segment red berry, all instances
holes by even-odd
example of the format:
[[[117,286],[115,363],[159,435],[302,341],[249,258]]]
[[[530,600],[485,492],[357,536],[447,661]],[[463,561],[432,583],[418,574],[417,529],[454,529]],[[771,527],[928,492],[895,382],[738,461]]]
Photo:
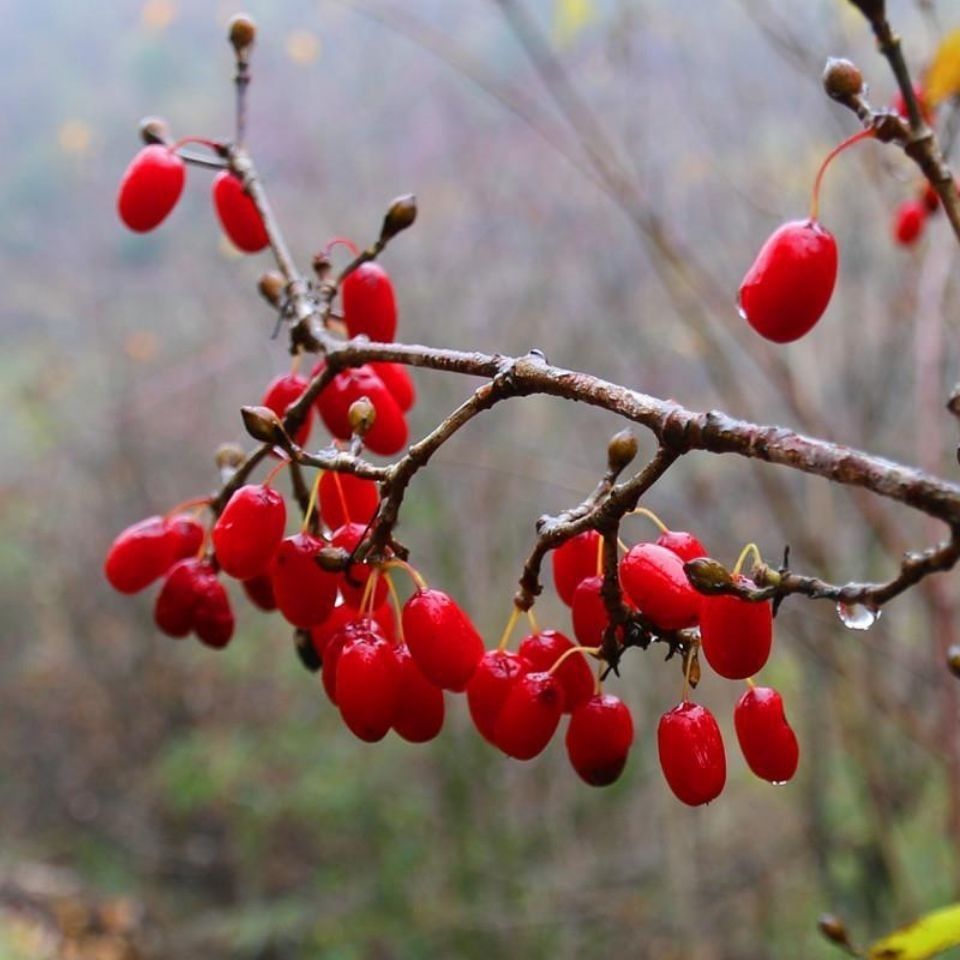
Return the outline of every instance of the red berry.
[[[145,147],[134,157],[124,174],[119,189],[117,203],[120,218],[129,229],[138,232],[146,232],[158,226],[174,208],[182,192],[185,183],[186,171],[184,161],[168,147],[157,144]]]
[[[336,529],[349,522],[367,525],[376,513],[379,505],[378,487],[375,481],[358,477],[352,474],[325,470],[321,478],[318,496],[320,513],[324,523],[331,529]]]
[[[741,313],[754,329],[767,339],[780,343],[793,341],[801,337],[813,327],[827,308],[836,281],[838,256],[835,238],[817,220],[791,221],[782,225],[768,238],[745,276],[740,288],[739,303]]]
[[[340,592],[345,602],[356,609],[360,608],[367,582],[377,569],[373,565],[364,563],[352,563],[339,579]],[[350,553],[356,548],[363,538],[366,528],[365,524],[355,523],[348,523],[333,532],[331,539],[332,545],[343,549]],[[388,588],[385,577],[378,575],[376,584],[373,588],[374,597],[370,605],[373,609],[379,607],[387,600]]]
[[[403,643],[394,648],[396,658],[400,668],[399,698],[393,726],[398,735],[409,742],[422,743],[434,739],[442,728],[445,711],[443,692],[424,677]]]
[[[358,629],[343,646],[336,669],[336,687],[337,703],[345,723],[356,736],[367,742],[380,741],[390,729],[396,717],[400,698],[401,670],[393,645],[371,630]]]
[[[644,615],[662,630],[676,630],[694,626],[698,621],[701,602],[700,594],[690,585],[683,568],[684,561],[672,551],[655,543],[645,542],[633,546],[620,562],[620,580],[623,591]]]
[[[711,712],[704,707],[690,702],[684,702],[662,715],[658,727],[658,743],[660,763],[665,778],[672,791],[683,803],[693,806],[708,803],[720,795],[726,780],[726,764],[724,747],[719,728]]]
[[[271,612],[277,609],[276,600],[274,594],[272,580],[269,574],[265,573],[242,581],[244,591],[250,601],[257,607],[266,612]]]
[[[596,530],[587,530],[570,538],[552,552],[554,582],[557,593],[563,602],[568,606],[572,605],[574,592],[582,580],[600,573],[600,537]]]
[[[194,611],[198,597],[196,585],[208,564],[196,558],[180,560],[169,571],[156,599],[154,609],[154,619],[158,628],[169,636],[177,638],[186,637],[192,629]]]
[[[922,232],[927,214],[927,208],[922,200],[908,200],[901,203],[896,209],[893,227],[893,234],[897,243],[904,246],[911,245],[918,239]]]
[[[233,635],[235,620],[226,590],[212,569],[203,572],[195,581],[196,601],[193,611],[193,630],[203,644],[214,648],[223,648],[228,644]]]
[[[397,312],[393,287],[388,274],[380,265],[374,262],[368,262],[361,265],[344,279],[342,286],[343,317],[350,337],[366,334],[372,341],[389,342],[394,340],[397,323]]]
[[[217,559],[224,572],[240,580],[249,579],[266,571],[283,537],[286,521],[286,509],[282,496],[272,488],[257,484],[242,486],[234,493],[214,525],[212,532],[212,540]]]
[[[305,629],[323,622],[333,611],[337,595],[338,575],[322,569],[316,561],[317,554],[327,543],[305,531],[283,539],[276,551],[270,570],[270,574],[277,606],[283,616],[294,626]]]
[[[730,679],[744,679],[757,673],[768,660],[772,643],[772,607],[770,601],[752,602],[731,595],[702,596],[700,626],[702,651],[708,663],[720,676]],[[735,582],[751,589],[754,585],[747,577],[737,574]]]
[[[337,704],[336,689],[336,678],[340,654],[345,643],[356,634],[365,635],[372,632],[393,643],[392,636],[385,630],[386,619],[382,614],[392,615],[387,607],[374,612],[374,617],[362,617],[355,611],[345,605],[341,605],[317,628],[310,628],[314,645],[323,663],[322,681],[325,691],[332,703]]]
[[[778,692],[769,687],[752,687],[745,692],[736,705],[734,712],[735,729],[742,753],[753,773],[762,779],[775,783],[784,783],[790,780],[796,771],[799,758],[799,750],[796,737],[785,717],[782,700]]]
[[[532,759],[544,750],[557,728],[564,708],[563,689],[556,677],[544,672],[522,674],[511,687],[495,724],[495,744],[511,757],[522,760]]]
[[[489,742],[496,745],[495,730],[498,716],[515,681],[530,670],[530,664],[519,655],[506,650],[490,650],[485,653],[466,688],[466,693],[471,716],[480,734]]]
[[[294,373],[288,373],[277,377],[268,384],[261,404],[270,409],[280,417],[284,417],[289,406],[298,400],[308,386],[308,380]],[[308,441],[312,425],[313,409],[309,408],[302,424],[293,438],[298,446],[303,447]]]
[[[670,550],[686,562],[702,557],[708,556],[707,551],[696,537],[691,533],[683,531],[666,530],[657,537],[656,544]]]
[[[358,611],[345,604],[341,603],[335,607],[327,617],[320,623],[310,628],[311,639],[318,656],[323,662],[330,639],[348,624],[359,619]]]
[[[624,768],[634,735],[633,724],[629,708],[616,696],[596,694],[580,704],[572,713],[565,740],[569,759],[577,774],[587,783],[594,786],[606,786],[617,780]]]
[[[529,663],[531,672],[545,672],[551,670],[562,655],[576,645],[559,631],[545,630],[527,636],[520,643],[518,654]],[[580,652],[566,658],[554,674],[564,690],[564,712],[570,712],[593,696],[595,685],[593,673],[585,656]]]
[[[182,514],[166,519],[166,523],[171,543],[173,561],[195,556],[199,551],[204,539],[204,526],[193,517]]]
[[[328,430],[337,438],[347,441],[353,435],[348,414],[351,403],[365,396],[370,400],[376,411],[374,422],[364,437],[364,445],[376,454],[389,455],[396,453],[404,447],[408,438],[408,430],[405,418],[396,401],[383,382],[367,364],[353,369],[346,369],[337,374],[317,398],[317,407]]]
[[[443,689],[460,692],[465,689],[484,654],[483,640],[461,608],[447,594],[435,589],[423,589],[416,592],[406,602],[402,611],[403,636],[416,663],[428,680]]]
[[[414,384],[406,365],[397,363],[385,362],[373,362],[369,365],[381,379],[396,401],[401,411],[406,412],[413,407],[416,397]]]
[[[160,516],[152,516],[128,527],[119,534],[108,551],[104,566],[105,576],[112,587],[122,593],[131,594],[142,590],[165,572],[174,560],[173,551],[175,545],[170,535],[170,529],[166,521]]]
[[[934,213],[939,209],[940,201],[939,195],[933,185],[928,181],[924,181],[921,193],[921,199],[925,208],[928,213]]]
[[[246,253],[257,253],[268,245],[269,239],[263,222],[252,199],[245,191],[241,180],[229,171],[222,171],[214,178],[212,190],[214,206],[223,231],[236,248]]]
[[[571,612],[573,630],[579,644],[583,646],[595,647],[602,645],[604,633],[609,623],[609,616],[602,594],[603,576],[592,576],[582,580],[574,592]]]

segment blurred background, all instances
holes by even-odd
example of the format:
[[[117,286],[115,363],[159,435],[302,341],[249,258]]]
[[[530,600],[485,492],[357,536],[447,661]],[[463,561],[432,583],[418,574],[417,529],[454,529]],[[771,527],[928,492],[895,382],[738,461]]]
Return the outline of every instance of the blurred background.
[[[680,667],[657,650],[631,652],[609,687],[632,707],[638,738],[622,781],[603,791],[586,787],[570,770],[560,736],[537,761],[509,762],[477,737],[459,697],[438,740],[418,749],[391,736],[375,747],[355,741],[293,651],[289,628],[238,601],[238,635],[223,653],[160,636],[151,622],[152,597],[112,594],[100,574],[105,549],[121,527],[216,487],[213,448],[244,437],[238,414],[290,360],[255,287],[269,256],[240,257],[223,241],[211,210],[208,172],[191,167],[181,204],[156,233],[134,237],[117,220],[114,197],[144,114],[168,117],[175,135],[231,135],[230,3],[176,0],[24,3],[0,2],[0,244],[4,265],[0,336],[0,957],[402,960],[433,957],[751,960],[835,955],[816,933],[817,914],[831,909],[864,941],[960,894],[960,689],[942,663],[957,630],[956,576],[939,577],[894,603],[868,632],[849,631],[826,602],[788,601],[777,620],[775,652],[761,679],[781,690],[802,747],[798,778],[778,789],[754,779],[737,752],[730,715],[741,688],[706,674],[696,696],[716,712],[728,743],[728,786],[708,808],[684,808],[665,787],[656,759],[655,723],[679,696]],[[820,92],[825,57],[846,54],[862,66],[875,104],[889,103],[894,83],[860,15],[842,0],[512,0],[250,0],[260,28],[251,91],[249,142],[301,266],[334,234],[369,243],[392,196],[416,192],[420,218],[382,258],[398,289],[401,340],[516,354],[538,346],[553,360],[683,403],[812,432],[955,477],[956,427],[942,408],[957,369],[957,248],[941,215],[909,250],[892,242],[894,208],[918,192],[917,172],[897,151],[867,142],[830,169],[820,213],[841,246],[840,281],[829,312],[810,336],[786,349],[759,340],[737,315],[734,292],[761,242],[781,220],[805,216],[818,162],[857,122]],[[577,503],[599,478],[616,418],[555,400],[533,398],[498,408],[449,443],[411,488],[399,533],[428,579],[459,598],[492,643],[501,631],[538,515]],[[789,542],[793,569],[843,581],[889,576],[903,549],[930,544],[943,532],[908,512],[766,466],[703,454],[687,457],[644,501],[672,526],[693,531],[728,565],[750,539],[776,564]],[[960,15],[954,4],[889,0],[911,64],[919,69]],[[469,392],[469,381],[422,371],[412,429],[422,435]],[[541,624],[568,630],[568,613],[548,589],[537,608]],[[654,532],[638,517],[624,531],[634,541]]]

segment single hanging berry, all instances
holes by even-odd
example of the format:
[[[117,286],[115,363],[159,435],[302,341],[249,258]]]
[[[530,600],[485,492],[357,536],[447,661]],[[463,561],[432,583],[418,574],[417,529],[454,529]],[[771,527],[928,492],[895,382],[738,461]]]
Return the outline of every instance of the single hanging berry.
[[[400,702],[401,670],[393,644],[371,630],[358,629],[342,647],[336,669],[336,695],[342,718],[350,730],[359,738],[367,742],[376,742],[382,739],[393,725]]]
[[[316,562],[317,554],[327,543],[307,532],[302,532],[282,540],[273,556],[270,573],[274,596],[279,610],[286,620],[298,628],[307,629],[323,622],[333,611],[337,594],[338,578],[336,574],[325,570]]]
[[[114,540],[107,554],[104,565],[104,573],[111,586],[121,593],[130,594],[138,592],[165,573],[175,559],[168,524],[161,516],[152,516],[126,528]]]
[[[294,373],[289,373],[277,377],[268,384],[261,404],[270,409],[282,419],[285,415],[288,407],[300,398],[308,385],[308,380]],[[302,424],[293,438],[295,443],[301,447],[306,445],[311,431],[313,414],[313,407],[309,407]]]
[[[521,641],[518,651],[519,656],[529,663],[531,672],[545,672],[551,670],[563,654],[575,647],[574,643],[562,633],[552,630],[544,630],[527,636]],[[578,652],[567,657],[555,671],[554,675],[564,689],[564,712],[570,713],[582,703],[590,699],[594,691],[594,676],[589,663],[583,653]]]
[[[256,253],[268,246],[269,238],[262,220],[254,202],[245,191],[241,180],[229,171],[221,171],[213,180],[212,193],[214,206],[223,231],[234,246],[245,253]]]
[[[443,689],[460,692],[465,689],[484,654],[483,640],[461,608],[447,594],[435,589],[420,589],[407,600],[402,611],[403,635],[412,656],[427,679]]]
[[[186,637],[192,631],[194,612],[199,595],[197,587],[199,580],[206,574],[209,564],[205,561],[194,558],[180,560],[168,572],[154,605],[154,620],[158,628],[167,635],[176,638]]]
[[[192,516],[180,514],[165,519],[169,538],[171,542],[172,562],[196,555],[200,549],[204,539],[204,526]]]
[[[523,675],[513,684],[496,720],[494,736],[496,745],[508,755],[516,759],[530,760],[544,750],[558,727],[564,706],[563,688],[555,676],[545,672],[534,672]]]
[[[282,539],[286,522],[286,509],[282,496],[270,486],[250,484],[242,487],[234,493],[214,525],[212,532],[213,546],[220,566],[227,574],[241,580],[247,580],[266,571]]]
[[[797,739],[785,716],[782,700],[778,692],[771,688],[755,686],[746,691],[735,706],[734,723],[737,736],[743,755],[752,772],[757,776],[772,783],[781,784],[791,780],[798,766],[799,750]]]
[[[232,637],[235,625],[235,621],[227,592],[214,570],[210,567],[202,572],[195,585],[196,601],[193,611],[193,630],[202,643],[216,649],[224,648]]]
[[[662,630],[676,630],[694,626],[700,617],[701,597],[690,584],[684,571],[684,562],[675,552],[654,543],[643,542],[632,547],[620,562],[620,580],[623,591],[640,612]]]
[[[158,226],[169,214],[177,203],[185,184],[186,168],[183,160],[169,147],[154,143],[141,149],[128,166],[120,183],[117,200],[118,213],[124,224],[134,232],[147,232]]]
[[[600,535],[594,530],[587,530],[568,539],[552,552],[552,562],[554,583],[558,595],[567,606],[572,606],[574,592],[579,584],[585,579],[597,575],[600,571]]]
[[[715,672],[728,679],[745,679],[754,675],[763,667],[769,656],[772,644],[772,607],[770,601],[753,602],[730,595],[702,596],[700,616],[701,648],[705,658]],[[734,578],[735,583],[748,588],[754,588],[754,582],[738,573]]]
[[[479,733],[490,743],[496,745],[495,732],[497,720],[512,687],[517,679],[530,671],[530,664],[517,654],[506,650],[489,650],[483,656],[467,686],[466,692],[470,714]]]
[[[721,793],[726,780],[726,762],[723,742],[717,722],[710,711],[700,705],[685,701],[661,716],[658,728],[658,747],[661,769],[668,784],[675,795],[685,804],[695,806],[711,802]]]
[[[634,729],[630,711],[620,699],[611,695],[595,694],[580,704],[572,713],[565,740],[568,756],[575,771],[587,783],[593,786],[606,786],[617,780],[624,769],[634,736]]]
[[[435,739],[442,727],[445,713],[444,696],[440,688],[429,682],[423,675],[412,658],[407,647],[402,643],[393,648],[400,670],[398,703],[393,721],[393,729],[403,739],[413,743],[422,743]]]
[[[371,261],[362,264],[345,278],[341,287],[344,323],[351,338],[365,333],[373,342],[392,342],[395,337],[397,322],[397,311],[393,286],[387,272],[377,263]]]
[[[379,494],[376,482],[347,473],[325,471],[321,477],[318,495],[321,518],[328,528],[336,529],[350,522],[367,525],[376,513],[379,505]]]
[[[922,233],[927,215],[927,208],[923,200],[907,200],[900,204],[895,211],[893,227],[893,235],[896,242],[901,245],[908,246],[916,242]]]

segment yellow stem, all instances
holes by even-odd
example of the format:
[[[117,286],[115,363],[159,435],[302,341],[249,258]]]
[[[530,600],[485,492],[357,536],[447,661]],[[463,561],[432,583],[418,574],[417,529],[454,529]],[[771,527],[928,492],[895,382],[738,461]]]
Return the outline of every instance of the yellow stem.
[[[698,644],[694,643],[687,655],[686,663],[683,676],[683,680],[680,699],[682,704],[687,701],[687,695],[689,684],[689,677]]]
[[[558,670],[565,660],[578,653],[582,654],[587,653],[593,656],[599,655],[601,651],[601,647],[596,647],[576,646],[567,650],[561,655],[547,672],[552,675]]]
[[[502,634],[497,647],[498,652],[506,649],[508,645],[510,637],[516,624],[521,612],[520,608],[514,605],[506,626]]]
[[[402,569],[411,579],[418,590],[423,591],[427,590],[428,586],[426,581],[423,577],[413,566],[406,562],[399,559],[392,559],[385,564],[386,569]]]
[[[739,556],[733,571],[733,575],[736,576],[740,574],[747,557],[751,552],[754,556],[756,564],[761,564],[762,558],[759,549],[755,543],[751,542],[744,546]]]
[[[643,507],[638,507],[629,512],[632,515],[641,515],[649,519],[657,526],[661,533],[665,533],[669,532],[669,529],[653,511]]]
[[[323,475],[323,471],[318,471],[313,484],[301,528],[301,533],[305,533],[307,530],[317,503],[319,487]]]
[[[597,552],[596,573],[597,577],[603,575],[603,560],[604,540],[603,536],[599,536]]]
[[[532,608],[530,608],[526,611],[529,624],[533,633],[538,633],[540,632],[537,620]]]
[[[394,607],[397,624],[398,635],[401,643],[405,643],[402,620],[402,606],[394,583],[389,571],[385,571],[384,575]]]
[[[372,614],[372,599],[376,582],[379,572],[375,567],[373,571],[366,581],[361,598],[360,607],[360,614],[363,615],[366,610],[366,616]]]

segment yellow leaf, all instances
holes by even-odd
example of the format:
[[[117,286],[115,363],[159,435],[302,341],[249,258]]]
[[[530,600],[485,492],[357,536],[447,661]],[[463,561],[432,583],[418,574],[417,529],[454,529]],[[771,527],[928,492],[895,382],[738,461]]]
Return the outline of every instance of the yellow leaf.
[[[910,924],[895,931],[873,944],[868,951],[868,960],[925,960],[960,944],[960,903],[929,913]]]
[[[960,29],[948,33],[940,44],[925,77],[924,85],[928,103],[934,107],[943,100],[960,93]]]
[[[597,17],[593,0],[554,0],[553,34],[557,43],[562,46],[568,44],[586,26]]]

